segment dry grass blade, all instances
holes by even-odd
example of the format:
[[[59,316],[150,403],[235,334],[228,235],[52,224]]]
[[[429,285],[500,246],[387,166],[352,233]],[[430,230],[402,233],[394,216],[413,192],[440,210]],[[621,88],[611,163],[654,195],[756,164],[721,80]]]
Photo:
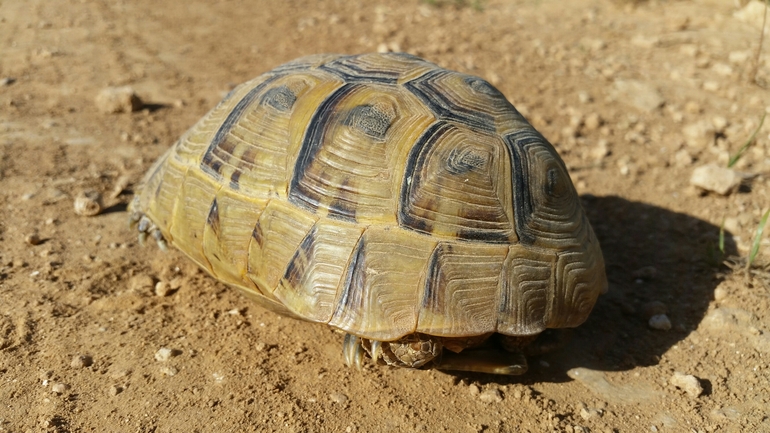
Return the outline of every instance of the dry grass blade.
[[[765,0],[765,12],[763,18],[763,22],[760,31],[759,45],[757,49],[753,70],[752,69],[750,82],[757,84],[759,84],[757,81],[757,75],[759,68],[759,64],[762,48],[764,36],[764,32],[765,26],[767,19],[768,1],[770,0]]]
[[[760,129],[763,125],[767,113],[764,113],[760,121],[759,125],[753,132],[749,138],[745,143],[738,151],[737,153],[730,158],[728,164],[728,168],[730,168],[737,163],[737,162],[754,141],[754,140]]]

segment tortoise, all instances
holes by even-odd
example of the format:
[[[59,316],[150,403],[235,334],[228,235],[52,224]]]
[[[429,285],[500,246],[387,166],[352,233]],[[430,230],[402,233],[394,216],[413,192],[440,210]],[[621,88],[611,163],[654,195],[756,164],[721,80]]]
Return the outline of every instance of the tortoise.
[[[346,363],[361,368],[367,355],[380,364],[412,368],[428,367],[517,375],[527,370],[522,348],[547,329],[575,327],[584,322],[607,284],[602,253],[565,166],[552,145],[528,123],[500,91],[481,78],[448,70],[408,53],[317,55],[296,59],[237,87],[188,131],[151,167],[130,206],[131,221],[139,228],[140,241],[151,235],[162,249],[172,244],[219,281],[242,290],[264,307],[286,316],[327,324],[346,333],[342,349]]]

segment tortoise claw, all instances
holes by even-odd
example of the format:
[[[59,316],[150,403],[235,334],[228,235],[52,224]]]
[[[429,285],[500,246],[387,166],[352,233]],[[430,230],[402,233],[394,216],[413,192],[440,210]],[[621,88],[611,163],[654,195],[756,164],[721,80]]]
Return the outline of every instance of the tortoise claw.
[[[351,334],[346,334],[343,344],[343,354],[345,362],[348,367],[355,367],[359,370],[362,370],[365,356],[365,350],[363,347],[361,338]]]
[[[133,212],[129,220],[130,227],[136,227],[138,234],[138,241],[140,245],[144,246],[147,239],[148,235],[154,239],[159,248],[164,252],[168,251],[168,244],[159,228],[145,215],[140,212]]]

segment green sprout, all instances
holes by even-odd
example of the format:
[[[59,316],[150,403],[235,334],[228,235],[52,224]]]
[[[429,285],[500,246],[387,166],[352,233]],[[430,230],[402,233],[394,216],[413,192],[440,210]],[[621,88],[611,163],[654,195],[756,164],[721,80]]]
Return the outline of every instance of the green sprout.
[[[754,131],[744,145],[739,149],[737,153],[730,157],[728,164],[728,168],[730,168],[737,163],[737,162],[754,141],[756,136],[763,124],[767,113],[764,113],[762,117],[759,125]]]
[[[765,226],[770,215],[770,209],[768,209],[762,217],[758,226],[753,240],[746,267],[747,273],[759,252],[762,235]]]

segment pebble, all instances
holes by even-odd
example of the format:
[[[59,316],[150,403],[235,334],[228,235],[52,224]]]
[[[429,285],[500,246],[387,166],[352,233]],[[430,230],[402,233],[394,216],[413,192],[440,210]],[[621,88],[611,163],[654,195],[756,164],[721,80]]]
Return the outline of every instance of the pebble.
[[[164,297],[171,293],[172,290],[170,286],[167,282],[160,281],[155,284],[154,290],[155,294],[155,295],[160,297]]]
[[[111,114],[124,112],[128,113],[138,111],[144,105],[131,86],[123,86],[121,87],[109,87],[102,89],[95,99],[96,106],[99,111],[106,114]]]
[[[0,87],[3,86],[8,86],[12,84],[16,81],[16,79],[11,77],[5,77],[1,79],[0,80]]]
[[[38,245],[42,243],[43,241],[41,237],[36,233],[28,234],[25,238],[25,242],[30,245]]]
[[[54,393],[59,394],[59,395],[64,393],[69,389],[69,385],[62,383],[56,383],[51,386],[51,391]]]
[[[503,401],[503,397],[501,392],[495,388],[491,388],[493,389],[488,389],[484,391],[479,394],[479,400],[485,403],[499,403]]]
[[[656,314],[649,318],[648,325],[650,328],[658,330],[667,331],[671,329],[672,325],[669,318],[666,314]]]
[[[138,292],[148,292],[154,288],[155,284],[153,278],[148,275],[144,274],[139,274],[132,277],[129,281],[129,286],[130,290]]]
[[[75,197],[74,206],[75,214],[83,216],[94,216],[99,214],[102,209],[102,205],[101,194],[96,191],[90,190],[82,191]]]
[[[698,380],[695,376],[691,375],[684,374],[679,372],[675,372],[669,381],[673,385],[678,388],[684,391],[692,398],[696,398],[700,396],[703,392],[703,388]]]
[[[82,368],[91,366],[93,364],[93,360],[91,356],[85,355],[77,355],[73,357],[73,358],[70,364],[71,368]]]
[[[733,16],[740,21],[752,24],[759,28],[762,26],[765,13],[765,5],[760,0],[753,0],[749,2],[742,8],[734,12]]]
[[[717,193],[721,195],[727,195],[737,190],[741,183],[742,178],[738,173],[731,169],[719,166],[715,164],[708,164],[703,166],[699,167],[694,170],[690,179],[690,183],[695,186],[704,190]]]
[[[704,120],[703,120],[686,125],[681,129],[685,137],[685,140],[688,146],[699,148],[704,147],[708,145],[713,144],[715,136],[715,129],[711,122]]]
[[[727,290],[723,287],[719,286],[721,287],[717,287],[714,291],[714,297],[715,301],[722,301],[727,298],[729,294]]]
[[[173,376],[177,374],[179,370],[176,368],[172,366],[161,366],[159,370],[161,373],[167,376]]]
[[[349,400],[348,396],[342,393],[330,393],[329,397],[331,401],[338,404],[345,405],[347,404]]]
[[[115,385],[111,385],[108,391],[109,395],[114,396],[115,396],[123,391],[123,388],[119,386]]]
[[[160,362],[164,362],[168,361],[171,357],[175,355],[173,350],[168,348],[162,347],[164,348],[161,348],[156,352],[154,356],[155,360]]]
[[[614,83],[615,97],[619,100],[625,102],[642,111],[651,112],[664,104],[665,100],[661,95],[657,89],[650,84],[645,82],[634,80],[616,80]]]

